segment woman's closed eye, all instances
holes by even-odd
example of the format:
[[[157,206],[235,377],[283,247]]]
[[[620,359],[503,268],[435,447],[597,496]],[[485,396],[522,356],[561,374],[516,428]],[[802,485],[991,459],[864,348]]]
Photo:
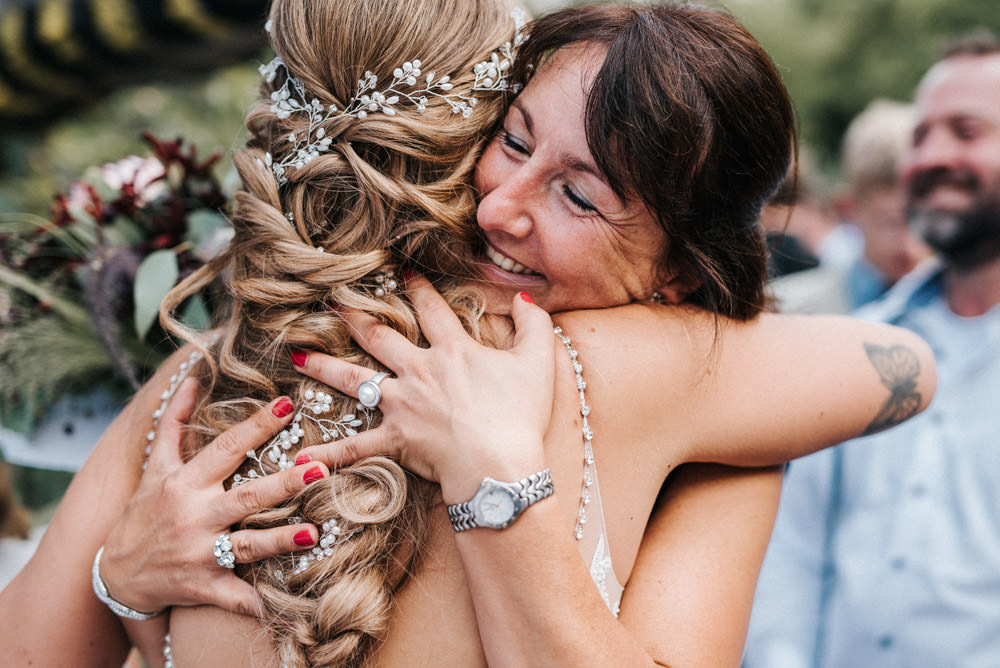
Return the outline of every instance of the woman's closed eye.
[[[504,146],[514,151],[525,155],[529,155],[529,150],[524,144],[514,137],[504,128],[500,133],[500,139]]]
[[[576,208],[587,214],[594,214],[599,213],[598,209],[587,200],[575,192],[573,190],[567,183],[562,186],[562,191],[567,200]]]

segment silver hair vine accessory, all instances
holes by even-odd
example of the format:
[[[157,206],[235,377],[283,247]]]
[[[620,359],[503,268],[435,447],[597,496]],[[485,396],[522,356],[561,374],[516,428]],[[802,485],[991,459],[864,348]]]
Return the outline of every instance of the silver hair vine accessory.
[[[343,530],[334,517],[325,521],[322,525],[318,543],[308,552],[301,554],[297,553],[293,555],[295,560],[295,566],[292,573],[298,574],[304,571],[312,563],[333,555],[334,546],[347,541],[364,530],[364,525],[349,531]],[[280,569],[276,569],[273,574],[280,582],[284,582],[284,574]],[[302,522],[303,518],[297,517],[290,521],[295,524]]]
[[[284,70],[285,80],[283,85],[272,93],[270,109],[278,118],[284,119],[296,113],[306,114],[309,120],[308,129],[302,134],[289,134],[288,139],[294,150],[280,161],[275,161],[271,153],[266,153],[263,163],[272,170],[280,186],[287,182],[286,169],[291,168],[299,169],[328,150],[333,140],[325,135],[324,122],[343,117],[366,118],[369,113],[383,113],[390,116],[397,114],[397,105],[411,103],[418,112],[423,112],[430,98],[438,98],[450,106],[453,113],[469,117],[477,103],[475,92],[499,91],[516,88],[509,85],[507,73],[514,60],[517,48],[529,37],[521,31],[527,19],[524,10],[516,9],[511,13],[515,26],[514,37],[489,55],[491,59],[475,64],[473,85],[466,91],[455,91],[449,75],[437,77],[434,71],[423,74],[421,60],[407,61],[394,70],[391,82],[379,91],[378,77],[368,70],[358,82],[356,93],[343,110],[332,104],[325,107],[316,97],[310,97],[301,81],[292,75],[281,58],[277,56],[259,69],[267,83],[273,83],[279,70]]]
[[[269,468],[274,468],[278,471],[286,470],[295,466],[294,461],[288,458],[288,451],[301,440],[305,433],[301,426],[302,420],[308,420],[317,426],[322,434],[322,441],[326,442],[357,434],[359,427],[366,429],[370,427],[372,414],[359,403],[355,405],[358,413],[348,413],[337,419],[321,417],[332,410],[332,396],[326,392],[310,390],[304,393],[305,404],[297,412],[291,423],[261,448],[259,453],[255,450],[247,451],[246,457],[256,463],[256,468],[249,471],[245,476],[239,473],[234,474],[232,486],[238,486],[267,475]]]

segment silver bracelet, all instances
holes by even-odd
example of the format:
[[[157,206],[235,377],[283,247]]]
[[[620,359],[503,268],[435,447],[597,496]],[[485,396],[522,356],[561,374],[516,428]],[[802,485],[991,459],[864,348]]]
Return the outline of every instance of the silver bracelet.
[[[140,621],[145,621],[156,617],[164,612],[165,608],[152,613],[146,613],[135,610],[121,603],[110,596],[106,586],[100,574],[100,560],[104,548],[102,544],[95,557],[92,568],[92,585],[94,593],[98,599],[109,607],[119,617]]]

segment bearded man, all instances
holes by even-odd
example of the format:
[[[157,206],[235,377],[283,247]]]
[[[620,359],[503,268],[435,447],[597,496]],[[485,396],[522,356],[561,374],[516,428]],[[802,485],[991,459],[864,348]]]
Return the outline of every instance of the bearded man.
[[[891,431],[851,441],[790,465],[778,520],[759,585],[745,659],[745,668],[922,667],[976,668],[1000,665],[1000,384],[1000,154],[1000,41],[981,35],[955,46],[924,76],[916,95],[917,124],[901,175],[907,191],[909,224],[938,254],[899,281],[881,301],[861,311],[863,315],[916,330],[933,346],[937,359],[939,379],[935,402],[921,415]],[[871,348],[869,353],[890,388],[916,373],[897,351]]]

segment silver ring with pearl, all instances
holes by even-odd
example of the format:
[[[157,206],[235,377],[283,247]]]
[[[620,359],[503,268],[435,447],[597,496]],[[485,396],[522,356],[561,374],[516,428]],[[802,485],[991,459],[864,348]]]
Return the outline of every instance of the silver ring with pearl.
[[[371,409],[375,409],[381,400],[381,391],[379,385],[382,381],[391,375],[385,372],[378,372],[372,379],[365,381],[359,385],[357,393],[359,403],[366,408]]]

